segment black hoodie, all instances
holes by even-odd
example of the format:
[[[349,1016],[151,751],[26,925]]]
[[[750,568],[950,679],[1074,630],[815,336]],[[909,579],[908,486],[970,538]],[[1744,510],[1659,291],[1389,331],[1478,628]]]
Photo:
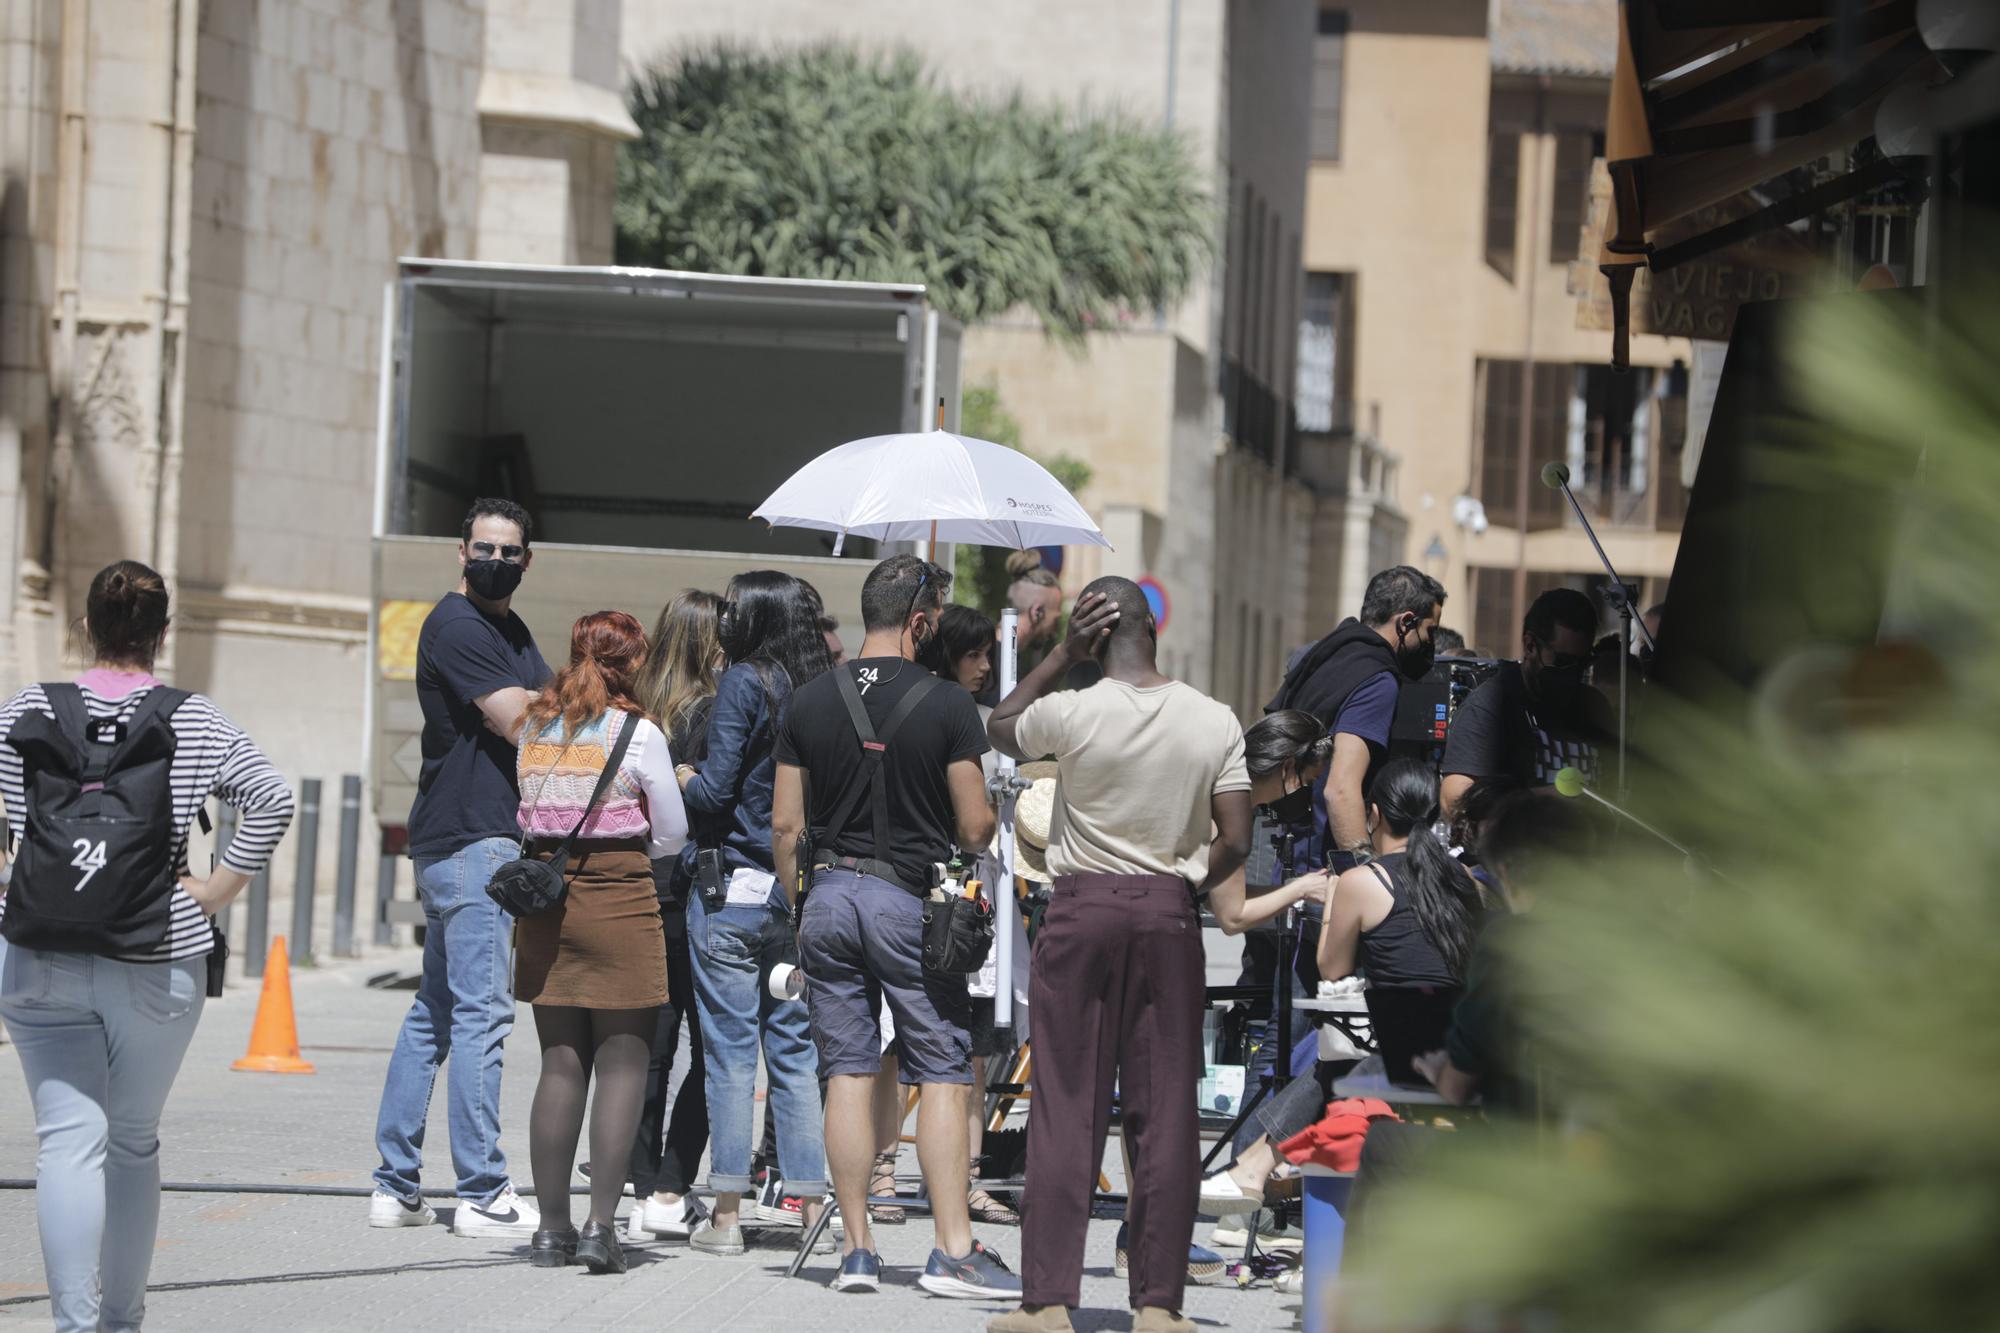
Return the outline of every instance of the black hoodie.
[[[1396,673],[1400,683],[1400,669],[1394,651],[1377,631],[1350,617],[1313,646],[1293,665],[1276,695],[1264,710],[1268,713],[1297,708],[1313,713],[1330,732],[1344,703],[1357,687],[1384,671]]]

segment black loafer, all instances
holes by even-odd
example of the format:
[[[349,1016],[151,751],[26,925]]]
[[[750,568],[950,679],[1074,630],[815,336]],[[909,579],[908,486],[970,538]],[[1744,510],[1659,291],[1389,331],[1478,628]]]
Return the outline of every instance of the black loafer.
[[[530,1262],[533,1266],[550,1268],[567,1266],[575,1262],[580,1235],[573,1229],[559,1230],[540,1230],[535,1233],[531,1242]]]
[[[586,1222],[575,1241],[574,1256],[576,1262],[584,1265],[594,1274],[621,1274],[627,1271],[627,1262],[615,1231],[595,1222]]]

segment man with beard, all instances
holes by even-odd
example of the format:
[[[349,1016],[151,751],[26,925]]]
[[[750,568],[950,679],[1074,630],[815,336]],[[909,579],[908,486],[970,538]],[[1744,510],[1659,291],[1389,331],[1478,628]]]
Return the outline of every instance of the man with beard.
[[[1552,786],[1561,768],[1577,767],[1590,782],[1597,777],[1599,747],[1615,742],[1615,724],[1605,698],[1584,683],[1599,617],[1588,596],[1568,587],[1548,590],[1533,602],[1524,620],[1521,662],[1507,665],[1469,694],[1454,715],[1443,760],[1442,806],[1449,817],[1467,790],[1480,778],[1509,776],[1537,788]]]
[[[1295,866],[1321,865],[1330,855],[1333,868],[1341,872],[1366,859],[1370,845],[1364,795],[1370,777],[1385,756],[1402,680],[1420,681],[1432,667],[1436,631],[1447,595],[1439,581],[1410,566],[1399,566],[1373,575],[1366,589],[1359,618],[1347,620],[1292,662],[1281,688],[1265,710],[1303,709],[1317,715],[1335,741],[1333,757],[1320,783],[1292,794],[1272,809],[1277,819],[1303,827],[1309,808],[1314,836],[1294,854]]]
[[[495,872],[521,855],[516,743],[526,707],[551,674],[523,620],[510,609],[512,597],[532,563],[530,514],[507,499],[479,498],[464,517],[460,548],[461,578],[424,621],[417,647],[415,690],[423,721],[418,791],[407,826],[426,929],[421,981],[389,1062],[376,1128],[380,1158],[369,1212],[372,1228],[418,1227],[437,1220],[421,1193],[422,1152],[439,1066],[448,1062],[447,1122],[459,1197],[451,1228],[460,1237],[528,1239],[540,1228],[539,1213],[515,1192],[500,1145],[503,1048],[516,1016],[511,956],[514,921],[485,891]]]

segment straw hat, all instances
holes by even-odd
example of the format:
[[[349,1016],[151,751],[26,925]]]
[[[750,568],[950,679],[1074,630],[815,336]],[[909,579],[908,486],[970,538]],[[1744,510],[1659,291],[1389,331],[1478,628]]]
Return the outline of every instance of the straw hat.
[[[1059,768],[1055,762],[1040,761],[1019,765],[1018,772],[1020,779],[1032,785],[1018,795],[1015,807],[1016,871],[1022,878],[1041,883],[1052,883],[1054,878],[1047,868],[1047,854],[1058,787]]]

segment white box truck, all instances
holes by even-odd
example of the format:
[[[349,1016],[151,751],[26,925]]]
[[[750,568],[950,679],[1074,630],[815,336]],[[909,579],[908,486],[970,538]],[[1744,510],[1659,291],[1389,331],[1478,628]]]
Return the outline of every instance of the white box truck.
[[[386,292],[370,628],[369,771],[385,852],[397,850],[418,778],[420,716],[413,685],[416,633],[433,603],[459,579],[455,551],[464,510],[475,495],[507,495],[533,515],[535,564],[513,602],[553,666],[566,660],[573,619],[594,609],[624,609],[651,627],[662,605],[683,587],[720,590],[738,570],[780,567],[815,584],[851,646],[859,641],[859,587],[876,554],[870,542],[850,540],[834,559],[831,534],[764,527],[749,512],[810,458],[851,438],[927,428],[942,398],[947,429],[957,428],[960,328],[928,305],[922,286],[731,277],[636,269],[526,266],[406,259]]]

